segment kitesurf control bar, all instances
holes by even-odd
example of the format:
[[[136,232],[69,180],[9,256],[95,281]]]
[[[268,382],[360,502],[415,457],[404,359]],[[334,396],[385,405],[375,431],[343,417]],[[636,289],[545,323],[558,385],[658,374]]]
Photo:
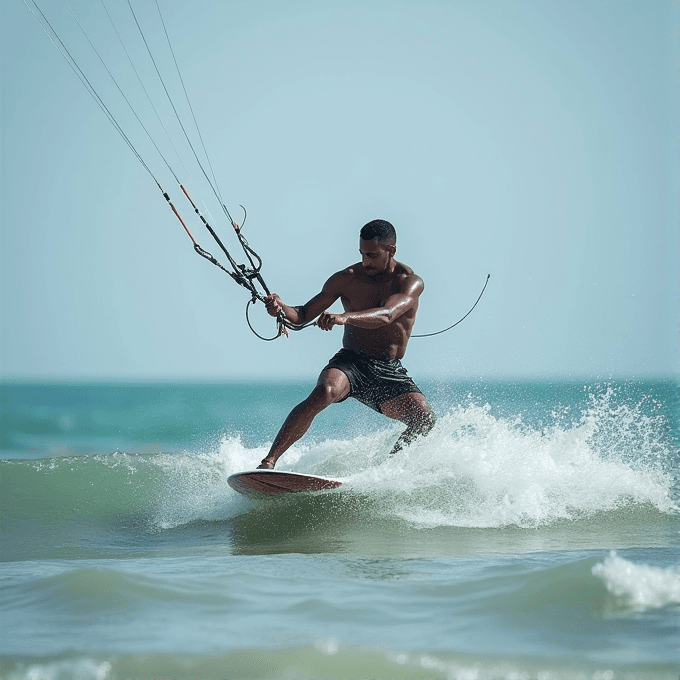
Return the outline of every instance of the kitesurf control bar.
[[[199,245],[167,193],[159,186],[163,195],[173,212],[180,222],[193,244],[194,250],[201,256],[226,273],[237,283],[248,290],[251,295],[246,307],[246,320],[251,331],[261,339],[267,341],[271,341],[283,335],[288,336],[287,329],[300,330],[306,326],[297,326],[288,322],[282,312],[277,316],[277,334],[270,338],[263,337],[255,330],[250,322],[248,312],[249,306],[258,300],[264,303],[265,297],[270,294],[269,290],[260,272],[262,265],[262,261],[260,257],[250,246],[241,231],[243,224],[239,225],[232,220],[231,222],[238,239],[252,267],[248,269],[245,264],[237,263],[215,231],[199,210],[185,187],[180,183],[180,187],[196,213],[215,241],[221,249],[232,267],[231,271],[225,267],[210,253]],[[256,289],[255,280],[261,286],[264,295]],[[247,214],[244,207],[244,222]]]

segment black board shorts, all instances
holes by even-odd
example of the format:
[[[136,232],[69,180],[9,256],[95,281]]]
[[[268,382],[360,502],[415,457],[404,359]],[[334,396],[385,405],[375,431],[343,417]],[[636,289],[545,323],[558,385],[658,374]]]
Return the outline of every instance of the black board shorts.
[[[354,398],[381,414],[380,406],[385,403],[405,393],[422,393],[413,380],[407,375],[407,371],[398,359],[376,359],[348,349],[343,348],[334,355],[324,369],[337,368],[346,374],[350,384],[350,392],[342,401],[350,397]]]

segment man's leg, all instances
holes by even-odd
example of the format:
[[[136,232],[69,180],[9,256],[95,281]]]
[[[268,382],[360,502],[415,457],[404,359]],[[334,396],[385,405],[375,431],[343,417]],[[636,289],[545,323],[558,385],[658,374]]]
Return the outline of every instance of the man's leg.
[[[280,456],[306,433],[316,415],[329,405],[342,399],[348,395],[350,390],[349,381],[345,373],[336,368],[328,368],[321,373],[315,387],[307,398],[293,409],[288,416],[277,435],[269,452],[258,467],[272,469]]]
[[[423,395],[416,392],[409,392],[401,395],[381,405],[381,410],[383,414],[391,418],[396,419],[406,424],[407,428],[399,437],[390,454],[394,454],[413,441],[416,437],[427,434],[435,424],[435,416],[430,410]]]

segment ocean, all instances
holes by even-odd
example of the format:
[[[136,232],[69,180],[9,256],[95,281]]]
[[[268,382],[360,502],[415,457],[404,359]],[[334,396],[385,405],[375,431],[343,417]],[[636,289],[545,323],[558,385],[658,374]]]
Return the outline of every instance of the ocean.
[[[0,553],[0,676],[4,679],[259,679],[354,678],[600,680],[655,678],[677,680],[680,675],[680,383],[672,379],[637,381],[434,381],[420,383],[439,419],[433,431],[395,456],[387,456],[402,427],[351,400],[324,410],[305,437],[281,458],[276,468],[338,478],[344,484],[337,490],[252,501],[236,493],[226,484],[229,474],[257,466],[290,408],[305,396],[313,383],[3,383],[0,387]]]

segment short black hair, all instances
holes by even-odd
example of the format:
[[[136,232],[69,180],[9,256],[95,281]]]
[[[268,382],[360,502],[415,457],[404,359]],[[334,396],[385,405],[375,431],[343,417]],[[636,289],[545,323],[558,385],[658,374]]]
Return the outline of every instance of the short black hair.
[[[379,242],[394,245],[396,245],[396,232],[392,224],[384,220],[377,219],[369,222],[363,226],[360,232],[360,238],[363,240],[370,240],[377,238]]]

